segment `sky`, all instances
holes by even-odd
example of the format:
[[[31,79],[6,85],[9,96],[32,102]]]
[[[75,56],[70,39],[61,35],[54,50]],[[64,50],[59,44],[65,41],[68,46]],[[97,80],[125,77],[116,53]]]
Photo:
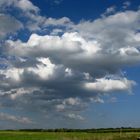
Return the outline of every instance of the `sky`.
[[[5,129],[46,128],[91,128],[140,127],[140,112],[139,108],[140,104],[139,100],[140,98],[140,44],[140,0],[49,0],[0,0],[0,129]]]

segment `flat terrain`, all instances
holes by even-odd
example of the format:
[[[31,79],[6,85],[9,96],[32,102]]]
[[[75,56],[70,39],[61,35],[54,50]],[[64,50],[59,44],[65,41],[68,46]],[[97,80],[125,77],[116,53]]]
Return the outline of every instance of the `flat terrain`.
[[[111,133],[94,133],[76,132],[29,132],[11,131],[1,131],[0,134],[0,140],[137,140],[137,136],[138,137],[140,136],[140,132],[125,132],[121,133],[117,132]]]

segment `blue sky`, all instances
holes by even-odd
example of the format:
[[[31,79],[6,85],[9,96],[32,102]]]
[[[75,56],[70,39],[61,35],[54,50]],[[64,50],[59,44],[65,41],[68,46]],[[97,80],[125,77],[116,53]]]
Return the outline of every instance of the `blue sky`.
[[[139,100],[140,80],[140,32],[139,34],[140,27],[139,23],[140,15],[140,4],[139,0],[88,0],[43,0],[39,1],[33,0],[1,0],[0,3],[0,125],[0,129],[40,128],[91,128],[124,127],[140,127],[140,112],[138,108],[140,104]]]
[[[105,12],[108,7],[115,6],[119,10],[123,10],[122,7],[124,2],[127,2],[124,0],[118,0],[120,1],[114,0],[109,0],[105,1],[99,0],[86,0],[88,1],[82,0],[84,1],[78,0],[77,1],[71,0],[63,0],[59,2],[61,3],[55,3],[55,1],[50,0],[46,0],[40,1],[32,0],[33,3],[38,6],[41,10],[41,14],[45,15],[49,17],[60,18],[64,16],[69,17],[72,21],[79,22],[79,20],[83,19],[88,20],[92,20],[96,18],[99,18],[101,14]],[[131,3],[131,6],[127,8],[129,9],[137,9],[140,1],[136,0],[132,2]]]

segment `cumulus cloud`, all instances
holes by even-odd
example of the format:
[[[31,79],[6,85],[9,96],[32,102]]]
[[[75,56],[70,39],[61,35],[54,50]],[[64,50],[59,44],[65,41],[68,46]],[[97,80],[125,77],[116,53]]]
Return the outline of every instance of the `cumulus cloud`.
[[[117,39],[121,46],[128,45],[129,39],[132,41],[131,37],[134,36],[135,36],[135,32],[133,32],[139,28],[139,20],[140,12],[139,10],[137,11],[133,11],[117,12],[116,14],[101,18],[99,18],[93,21],[83,21],[75,26],[75,30],[76,28],[83,36],[97,39],[98,40],[102,43],[105,43],[101,45],[105,45],[104,46],[108,44],[110,46],[107,46],[112,48],[112,46],[117,47],[119,47],[119,45],[115,43],[115,42]],[[110,36],[110,40],[108,39]],[[87,34],[84,33],[88,32],[87,33]],[[106,37],[105,35],[106,33]],[[112,37],[113,35],[113,39]],[[128,42],[126,42],[127,40]],[[134,43],[135,41],[132,43]],[[114,40],[114,43],[113,41]],[[104,42],[101,42],[102,41]],[[125,44],[122,44],[123,43]]]
[[[15,30],[16,31],[24,27],[28,27],[26,26],[30,23],[28,23],[28,19],[32,20],[36,18],[34,17],[38,15],[37,19],[40,19],[41,22],[41,18],[38,14],[39,12],[39,8],[34,5],[28,0],[10,0],[4,1],[6,0],[1,0],[0,3],[0,17],[1,21],[0,26],[0,35],[5,37],[6,35],[10,33],[13,34]],[[27,18],[26,24],[19,20],[20,19],[23,14],[24,19],[25,18]],[[16,13],[21,13],[19,14],[14,14]],[[37,26],[36,28],[38,28]]]
[[[13,40],[11,39],[5,40],[1,48],[3,56],[1,59],[2,63],[5,67],[0,69],[0,108],[13,108],[24,113],[27,111],[30,112],[35,112],[41,116],[47,116],[48,120],[56,116],[72,120],[85,120],[80,114],[82,111],[86,109],[90,102],[105,103],[103,99],[104,93],[108,94],[116,92],[131,92],[133,87],[136,83],[135,81],[127,79],[122,73],[122,69],[126,66],[132,66],[139,63],[140,59],[140,51],[139,47],[140,39],[140,35],[138,31],[139,27],[139,23],[140,11],[127,11],[115,13],[115,9],[111,8],[107,10],[107,15],[97,19],[93,21],[82,21],[76,24],[66,17],[64,17],[57,19],[50,17],[46,18],[39,14],[39,8],[34,5],[28,0],[11,0],[6,2],[1,0],[0,5],[4,7],[15,7],[19,10],[20,9],[27,20],[25,27],[32,31],[27,41],[19,39]],[[6,25],[0,24],[0,33],[8,34],[8,33],[13,32],[21,28],[20,22],[6,14],[0,16],[3,20],[3,24],[6,20]],[[51,26],[50,33],[40,34],[41,31]],[[14,121],[18,118],[11,119],[7,117],[8,120]],[[9,19],[14,25],[8,23]],[[18,122],[24,122],[24,118]],[[108,15],[111,11],[112,15]],[[0,116],[8,116],[3,114]],[[37,34],[36,31],[40,31]]]
[[[9,52],[9,54],[14,55],[25,57],[29,56],[36,59],[36,58],[41,57],[49,58],[52,62],[56,64],[63,65],[68,68],[83,72],[89,73],[90,75],[94,75],[94,78],[103,76],[108,73],[109,74],[113,74],[121,69],[121,67],[131,65],[139,62],[140,57],[139,46],[138,47],[139,42],[138,38],[139,34],[131,34],[131,40],[129,40],[129,36],[125,34],[124,39],[126,36],[126,40],[125,40],[118,36],[114,33],[114,37],[113,39],[109,38],[111,37],[110,32],[105,35],[99,33],[100,40],[95,35],[95,39],[87,39],[85,38],[77,32],[72,32],[70,33],[65,33],[61,36],[53,36],[49,35],[41,36],[36,34],[32,34],[29,39],[26,43],[19,40],[15,41],[8,40],[6,43],[6,47]],[[109,39],[101,40],[102,36],[106,36],[108,35]],[[109,31],[105,29],[107,33]],[[88,67],[91,66],[93,67]]]
[[[20,12],[20,14],[14,14],[15,18],[17,18],[19,21],[21,18],[21,16],[24,17],[25,21],[23,23],[24,27],[29,30],[32,31],[41,31],[48,30],[45,28],[48,28],[50,26],[57,26],[64,27],[68,28],[68,25],[66,26],[65,24],[72,24],[72,23],[69,18],[65,17],[63,17],[59,19],[51,18],[52,17],[47,18],[43,16],[40,15],[40,9],[36,6],[29,0],[6,0],[8,1],[1,0],[0,2],[0,6],[1,10],[0,11],[5,14],[10,14],[11,8],[14,12],[15,10],[15,13]],[[56,2],[58,2],[57,0]]]
[[[63,111],[69,113],[65,110],[74,111],[79,111],[86,107],[89,101],[98,102],[105,102],[100,98],[98,97],[98,93],[107,92],[113,92],[117,91],[130,92],[135,84],[134,80],[129,80],[121,74],[121,69],[125,66],[130,66],[139,62],[140,58],[139,45],[139,33],[133,33],[138,27],[138,23],[139,12],[127,11],[128,12],[123,12],[110,16],[98,19],[92,22],[83,22],[74,26],[72,32],[66,32],[61,35],[44,35],[32,34],[27,42],[23,42],[20,40],[15,41],[9,40],[6,41],[4,51],[9,55],[15,56],[23,59],[15,59],[15,63],[11,62],[11,66],[5,70],[1,70],[1,75],[4,75],[5,83],[9,85],[9,88],[14,88],[15,94],[9,95],[5,95],[9,98],[13,97],[15,99],[21,96],[30,100],[37,100],[37,97],[41,99],[39,102],[32,101],[32,105],[38,104],[40,107],[45,106],[52,108],[57,112],[61,112]],[[103,77],[108,75],[118,75],[115,80],[112,76],[108,79]],[[39,92],[39,93],[35,99],[32,99],[35,93]],[[133,23],[137,25],[134,29],[131,25]],[[21,94],[17,91],[23,87]],[[117,21],[121,18],[126,19],[122,21]],[[84,32],[89,33],[85,38]],[[46,103],[41,101],[46,98]],[[129,14],[131,19],[126,18]],[[90,25],[90,30],[88,29],[88,25]],[[73,31],[77,29],[77,33]],[[11,83],[7,83],[7,81],[11,81]],[[91,38],[91,33],[94,37]],[[122,33],[124,38],[122,40]],[[109,26],[111,28],[105,28]],[[124,29],[124,24],[126,25]],[[2,91],[6,93],[5,90]]]
[[[32,11],[36,13],[39,11],[39,8],[34,5],[28,0],[19,0],[14,2],[15,6],[21,9],[26,12],[28,11]]]
[[[125,78],[121,79],[117,79],[113,80],[114,79],[108,79],[103,78],[99,79],[95,79],[97,80],[94,82],[89,83],[85,83],[84,86],[87,90],[89,90],[93,91],[91,90],[95,91],[93,90],[100,92],[106,92],[121,91],[130,89],[129,90],[131,91],[133,85],[135,85],[135,82],[134,81],[130,81]]]
[[[34,5],[28,0],[10,0],[4,1],[6,0],[1,0],[0,3],[0,8],[1,6],[3,10],[6,10],[6,8],[11,7],[15,7],[20,9],[23,10],[23,11],[28,13],[29,12],[33,12],[37,13],[39,10],[39,8]]]

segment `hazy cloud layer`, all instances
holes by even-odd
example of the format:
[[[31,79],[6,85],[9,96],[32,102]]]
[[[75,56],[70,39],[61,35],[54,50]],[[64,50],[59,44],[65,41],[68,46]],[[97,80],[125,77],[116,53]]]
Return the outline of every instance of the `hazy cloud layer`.
[[[17,117],[9,114],[3,113],[1,111],[0,116],[0,121],[11,121],[16,123],[20,123],[27,124],[25,123],[29,124],[27,123],[32,123],[31,120],[30,120],[26,117]]]

